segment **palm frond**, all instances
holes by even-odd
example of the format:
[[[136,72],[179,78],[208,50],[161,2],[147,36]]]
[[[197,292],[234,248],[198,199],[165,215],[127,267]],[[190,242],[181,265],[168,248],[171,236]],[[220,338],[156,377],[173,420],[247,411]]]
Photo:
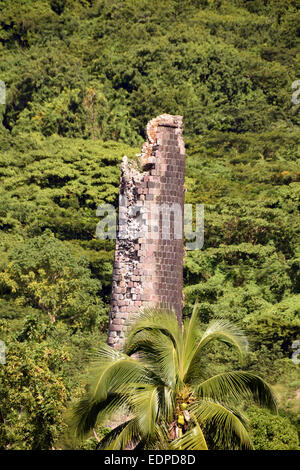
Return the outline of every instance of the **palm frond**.
[[[197,309],[198,311],[198,306],[197,301],[194,305],[191,317],[184,322],[183,333],[183,358],[182,356],[183,362],[183,373],[185,374],[188,368],[195,349],[197,338],[199,334],[198,325],[199,327],[199,319]]]
[[[238,411],[223,404],[206,399],[194,403],[191,407],[191,411],[195,416],[198,422],[205,426],[206,431],[212,438],[216,445],[220,446],[225,449],[232,449],[236,448],[245,449],[253,449],[253,446],[247,430],[248,424],[247,419]]]
[[[241,371],[234,371],[230,372],[226,372],[213,376],[194,388],[196,393],[199,398],[210,398],[214,400],[222,400],[228,397],[232,397],[236,399],[241,399],[241,397],[251,397],[262,406],[266,407],[273,411],[277,411],[276,399],[269,385],[259,377],[252,373]]]
[[[199,346],[201,349],[213,340],[217,340],[235,348],[242,357],[248,350],[248,341],[246,337],[242,331],[234,324],[221,320],[216,320],[210,324],[202,336]]]
[[[246,352],[248,348],[248,342],[246,336],[234,325],[230,323],[224,321],[218,320],[210,324],[200,339],[199,339],[191,357],[188,365],[186,368],[185,379],[188,383],[196,368],[201,354],[204,348],[213,341],[219,341],[224,343],[235,348],[240,356],[243,357]]]
[[[178,371],[178,355],[173,343],[169,337],[162,334],[161,331],[153,330],[151,331],[141,331],[135,335],[133,347],[132,351],[135,351],[141,361],[156,375],[157,379],[160,378],[162,384],[169,386],[174,386]]]
[[[143,363],[122,353],[115,351],[106,344],[99,349],[97,361],[94,362],[90,371],[89,390],[90,402],[101,402],[107,399],[108,394],[111,392],[118,392],[118,390],[124,389],[124,385],[134,383],[148,383],[153,381],[153,374]]]
[[[115,394],[111,394],[107,399],[101,402],[95,402],[91,400],[89,395],[83,398],[72,407],[70,421],[70,431],[77,437],[81,438],[93,429],[97,422],[103,422],[104,420],[108,420],[111,415],[115,415],[125,408],[125,403],[126,397]]]
[[[195,332],[199,323],[199,319],[197,311],[198,311],[198,304],[197,301],[194,305],[191,317],[184,322],[184,326],[183,333],[185,349],[192,341],[195,334]]]
[[[160,376],[165,385],[174,387],[176,383],[178,374],[183,370],[179,361],[182,356],[182,334],[174,312],[170,312],[160,309],[145,309],[139,316],[136,322],[128,334],[126,345],[126,351],[127,355],[137,354],[156,374]]]
[[[164,422],[169,423],[171,422],[173,418],[176,405],[175,394],[173,389],[166,387],[160,387],[158,388],[159,398],[159,402],[158,417],[160,422]]]
[[[175,388],[178,379],[178,375],[180,375],[180,366],[179,361],[178,352],[175,348],[173,342],[169,338],[165,338],[163,342],[161,342],[157,345],[156,352],[156,367],[154,366],[155,370],[158,368],[164,381],[167,386],[171,388]]]
[[[140,432],[142,436],[145,440],[152,438],[155,432],[156,419],[157,419],[159,403],[158,388],[153,386],[147,385],[143,385],[145,386],[136,388],[135,393],[131,398],[131,402],[135,411],[137,418],[138,425]]]
[[[174,440],[171,444],[171,449],[176,450],[208,450],[207,444],[201,427],[196,420],[195,426],[189,430],[181,437]]]
[[[97,450],[124,450],[130,444],[137,445],[140,440],[139,431],[137,422],[135,418],[134,418],[121,424],[113,429],[101,440],[97,446]]]
[[[155,382],[152,371],[148,370],[145,365],[133,358],[128,357],[127,355],[113,349],[107,345],[103,345],[97,352],[97,358],[93,363],[90,373],[87,395],[77,403],[73,408],[72,415],[71,426],[77,436],[82,436],[93,428],[96,422],[103,422],[109,418],[112,414],[116,414],[123,410],[129,410],[131,406],[130,397],[136,383],[141,384]]]
[[[182,334],[174,311],[170,311],[166,309],[156,308],[151,308],[149,307],[140,312],[133,317],[132,324],[127,336],[125,350],[128,355],[138,352],[136,348],[138,345],[136,337],[139,333],[143,331],[148,333],[150,338],[153,332],[156,336],[160,332],[164,337],[168,337],[173,343],[174,347],[179,350],[182,343]]]

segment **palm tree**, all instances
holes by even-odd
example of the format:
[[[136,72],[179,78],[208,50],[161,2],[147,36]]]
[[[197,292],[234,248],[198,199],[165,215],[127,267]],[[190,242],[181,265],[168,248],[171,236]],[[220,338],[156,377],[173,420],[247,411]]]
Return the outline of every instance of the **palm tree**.
[[[208,346],[214,341],[220,341],[234,348],[242,358],[245,354],[248,344],[244,335],[233,325],[223,321],[215,321],[201,334],[196,305],[190,319],[185,321],[182,330],[173,312],[162,309],[147,309],[140,313],[131,326],[123,353],[105,345],[101,346],[91,372],[87,394],[73,407],[73,425],[77,436],[83,436],[94,428],[96,423],[107,425],[113,417],[119,422],[98,445],[98,449],[115,450],[130,448],[197,450],[204,450],[209,448],[234,449],[253,449],[247,429],[247,418],[229,404],[250,397],[263,406],[276,411],[275,399],[268,385],[259,377],[250,372],[240,371],[225,372],[210,376],[206,356]]]

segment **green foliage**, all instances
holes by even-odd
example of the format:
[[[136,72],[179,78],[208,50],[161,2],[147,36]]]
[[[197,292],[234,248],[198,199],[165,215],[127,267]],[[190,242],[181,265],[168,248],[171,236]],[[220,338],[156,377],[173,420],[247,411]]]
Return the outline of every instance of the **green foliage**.
[[[286,351],[298,337],[300,324],[300,295],[295,296],[291,296],[282,301],[263,310],[260,315],[252,313],[246,320],[249,326],[248,327],[255,334],[259,344],[264,344],[272,347],[275,343],[279,343]]]
[[[64,424],[62,420],[62,408],[66,401],[68,396],[67,390],[61,375],[61,364],[65,361],[71,360],[64,346],[56,344],[34,343],[19,342],[8,335],[2,335],[6,325],[1,321],[0,328],[1,338],[5,338],[6,348],[6,364],[0,365],[0,379],[1,383],[0,394],[0,449],[50,449],[55,441],[64,428]]]
[[[5,342],[6,363],[0,365],[0,378],[1,382],[0,395],[0,449],[28,449],[45,450],[58,447],[62,435],[66,432],[66,424],[65,417],[68,400],[83,393],[85,368],[92,352],[102,340],[98,328],[88,332],[76,331],[61,321],[52,324],[48,316],[32,308],[27,316],[16,324],[11,318],[7,320],[0,319],[0,339]],[[23,306],[23,316],[26,311]]]
[[[18,305],[29,305],[49,315],[52,322],[62,319],[66,321],[75,328],[86,328],[94,325],[97,317],[103,307],[96,296],[101,286],[99,282],[91,278],[87,260],[83,258],[76,259],[71,249],[58,240],[50,232],[45,232],[43,235],[30,239],[12,250],[8,258],[8,264],[0,275],[1,288],[3,293],[11,296]]]
[[[256,407],[248,408],[247,414],[250,420],[252,431],[252,435],[254,447],[257,450],[299,450],[299,442],[296,428],[292,425],[288,419],[281,416],[274,416],[267,410],[263,410]]]
[[[234,8],[230,2],[223,2],[221,9],[213,3],[169,0],[150,2],[132,1],[97,1],[83,5],[81,1],[69,2],[22,2],[6,2],[0,25],[0,40],[10,53],[2,67],[9,87],[8,104],[5,113],[5,125],[20,131],[39,130],[45,135],[56,133],[64,136],[113,138],[131,143],[141,142],[139,135],[149,117],[165,112],[185,115],[186,132],[189,136],[212,130],[240,132],[262,132],[275,122],[277,113],[284,119],[289,119],[290,88],[293,76],[289,66],[296,60],[298,14],[292,6],[275,17],[280,26],[276,36],[274,21],[267,10],[259,15],[247,12],[245,8]],[[277,49],[291,48],[284,63],[271,60],[267,65],[260,55],[260,48],[273,48],[275,42]],[[21,62],[17,58],[18,46],[25,48]]]

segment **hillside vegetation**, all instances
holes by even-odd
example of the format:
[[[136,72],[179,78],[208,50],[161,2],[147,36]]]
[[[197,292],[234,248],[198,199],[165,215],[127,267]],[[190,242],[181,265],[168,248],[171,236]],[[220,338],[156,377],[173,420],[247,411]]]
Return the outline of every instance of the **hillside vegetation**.
[[[84,374],[93,351],[106,337],[114,242],[96,239],[96,208],[103,201],[117,206],[121,158],[139,153],[147,121],[162,113],[183,115],[187,157],[186,180],[186,203],[205,203],[205,234],[203,250],[187,252],[184,262],[184,315],[189,316],[196,299],[203,328],[214,318],[234,320],[248,335],[251,349],[245,369],[257,372],[273,386],[279,397],[280,417],[253,406],[248,409],[256,449],[298,449],[300,380],[299,366],[292,361],[293,342],[300,338],[300,202],[300,105],[292,103],[292,83],[300,77],[300,1],[295,0],[0,0],[0,79],[7,85],[6,105],[0,104],[0,338],[6,345],[6,364],[0,364],[0,449],[45,449],[68,447],[95,448],[96,438],[75,444],[65,435],[66,421],[65,412],[70,402],[82,395],[85,382]],[[234,370],[239,366],[229,351],[217,348],[211,351],[215,373],[223,369],[226,359]],[[105,429],[96,429],[100,438]]]

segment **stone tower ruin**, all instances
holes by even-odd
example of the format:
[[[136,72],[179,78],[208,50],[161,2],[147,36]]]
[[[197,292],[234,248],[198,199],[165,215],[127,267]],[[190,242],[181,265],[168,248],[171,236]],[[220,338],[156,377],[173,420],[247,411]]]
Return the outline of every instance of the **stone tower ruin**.
[[[132,314],[145,306],[164,306],[174,309],[179,322],[181,322],[182,306],[183,262],[184,247],[183,232],[185,160],[185,149],[182,134],[182,117],[165,114],[152,120],[147,124],[146,131],[147,140],[144,144],[136,162],[130,162],[124,157],[121,166],[119,215],[117,227],[110,310],[108,344],[117,349],[122,348],[129,318]]]

